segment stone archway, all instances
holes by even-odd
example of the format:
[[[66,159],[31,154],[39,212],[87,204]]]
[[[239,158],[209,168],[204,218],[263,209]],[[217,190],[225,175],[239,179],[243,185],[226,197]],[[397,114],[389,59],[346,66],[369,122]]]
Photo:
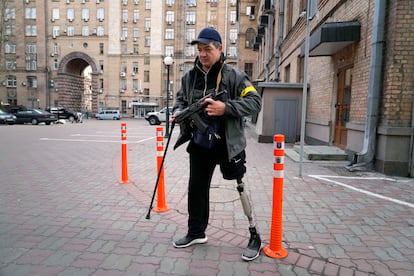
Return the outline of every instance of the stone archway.
[[[72,52],[65,56],[61,61],[58,70],[59,96],[59,105],[69,108],[75,111],[81,111],[82,107],[82,97],[84,90],[84,80],[82,73],[86,67],[91,66],[92,72],[91,86],[92,94],[92,112],[95,113],[98,111],[98,73],[97,65],[94,59],[88,55],[82,52]]]

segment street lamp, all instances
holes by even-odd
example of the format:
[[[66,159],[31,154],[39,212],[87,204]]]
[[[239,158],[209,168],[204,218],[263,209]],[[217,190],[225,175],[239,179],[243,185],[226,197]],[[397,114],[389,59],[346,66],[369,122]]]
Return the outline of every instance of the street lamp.
[[[165,137],[168,137],[169,135],[169,104],[170,86],[170,67],[173,63],[173,60],[171,56],[166,56],[164,59],[164,64],[166,65],[167,69],[167,84],[166,91],[167,89],[166,108],[166,130]]]

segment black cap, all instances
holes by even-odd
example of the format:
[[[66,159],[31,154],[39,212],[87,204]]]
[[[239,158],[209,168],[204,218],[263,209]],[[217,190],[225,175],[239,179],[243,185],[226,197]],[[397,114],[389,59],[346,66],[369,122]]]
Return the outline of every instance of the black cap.
[[[220,34],[213,28],[212,27],[208,27],[201,30],[197,38],[197,39],[192,41],[191,44],[192,45],[199,43],[208,44],[211,42],[218,42],[221,44],[222,42]]]

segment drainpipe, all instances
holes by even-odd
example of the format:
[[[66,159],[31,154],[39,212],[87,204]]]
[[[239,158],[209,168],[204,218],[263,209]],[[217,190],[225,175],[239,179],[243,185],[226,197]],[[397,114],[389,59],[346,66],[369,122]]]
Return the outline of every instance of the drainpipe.
[[[411,135],[410,152],[409,169],[409,173],[410,177],[414,177],[414,88],[413,90],[412,102],[411,113],[412,114],[411,121]],[[413,78],[414,80],[414,76],[413,74]]]
[[[270,71],[269,70],[270,58],[271,60],[270,53],[271,45],[271,40],[273,33],[272,28],[273,24],[273,16],[274,10],[272,10],[272,11],[268,13],[268,26],[267,45],[266,54],[265,73],[265,81],[268,82],[269,80]]]
[[[278,33],[278,39],[275,48],[275,70],[274,68],[275,76],[275,81],[277,82],[281,81],[279,79],[279,68],[280,50],[280,46],[283,39],[284,19],[284,0],[280,0],[279,3],[279,14]]]
[[[348,170],[352,171],[359,167],[367,167],[372,165],[376,150],[376,132],[378,123],[379,105],[380,92],[383,78],[382,75],[383,53],[384,49],[384,38],[386,7],[386,0],[375,0],[372,39],[370,65],[370,76],[368,90],[368,96],[367,113],[364,136],[362,152],[355,154],[352,163],[346,167]]]
[[[45,67],[46,65],[45,72],[45,89],[46,87],[45,94],[46,92],[45,99],[45,108],[50,107],[50,91],[49,78],[50,74],[49,61],[49,50],[48,35],[49,37],[48,30],[48,25],[49,20],[48,15],[48,1],[44,1],[45,15],[45,28],[46,32],[45,37]]]

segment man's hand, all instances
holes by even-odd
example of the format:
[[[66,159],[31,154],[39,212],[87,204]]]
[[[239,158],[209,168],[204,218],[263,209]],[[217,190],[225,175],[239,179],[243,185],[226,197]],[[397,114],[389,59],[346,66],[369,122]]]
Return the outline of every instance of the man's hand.
[[[205,109],[208,115],[211,116],[222,116],[225,112],[226,106],[224,102],[220,101],[211,99],[213,98],[208,98],[204,100],[204,102],[209,104],[207,106]]]

